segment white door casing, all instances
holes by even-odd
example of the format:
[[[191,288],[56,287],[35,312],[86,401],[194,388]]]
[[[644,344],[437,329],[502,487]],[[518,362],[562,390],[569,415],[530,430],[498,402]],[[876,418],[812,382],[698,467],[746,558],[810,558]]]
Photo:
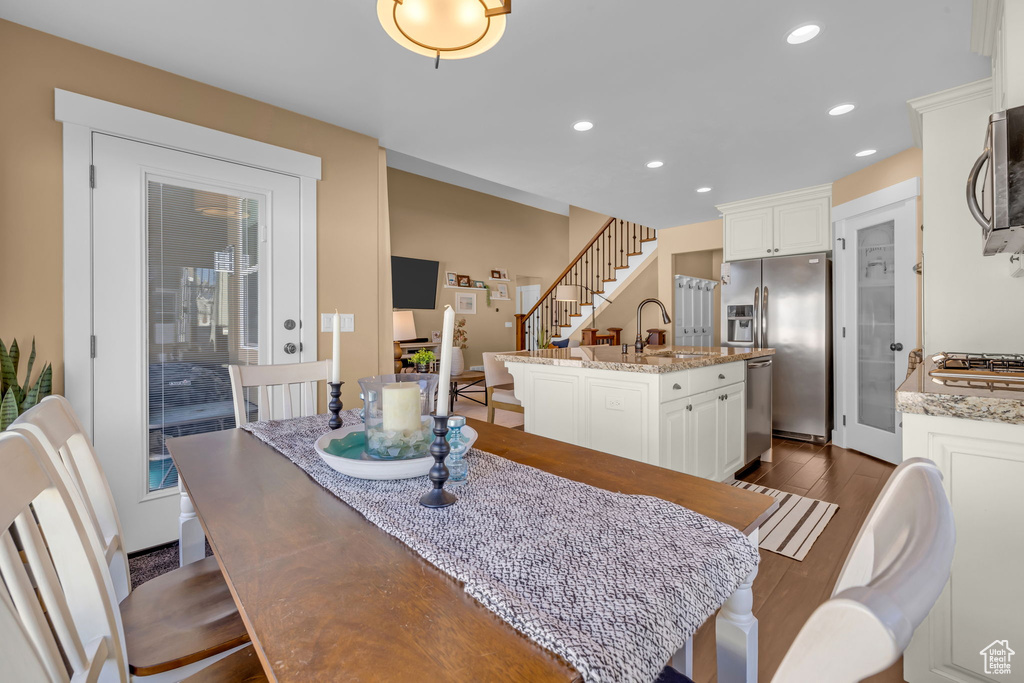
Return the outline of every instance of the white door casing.
[[[919,193],[919,180],[915,178],[833,208],[834,228],[837,243],[834,252],[834,282],[835,426],[832,439],[837,445],[858,450],[893,463],[902,462],[902,418],[893,405],[891,427],[879,424],[877,415],[869,416],[861,410],[867,400],[859,373],[866,373],[873,362],[886,386],[877,388],[879,398],[895,397],[895,391],[905,377],[909,352],[916,347],[917,331],[915,264],[917,260],[916,234],[917,226],[916,199]],[[858,309],[860,298],[872,295],[872,285],[891,291],[891,310],[865,317],[870,306]],[[884,247],[860,244],[869,231],[887,230],[890,223],[892,234],[891,256],[884,255]],[[879,362],[882,357],[892,365],[887,368]],[[874,250],[882,256],[871,256],[868,250]],[[883,271],[892,268],[888,279]]]

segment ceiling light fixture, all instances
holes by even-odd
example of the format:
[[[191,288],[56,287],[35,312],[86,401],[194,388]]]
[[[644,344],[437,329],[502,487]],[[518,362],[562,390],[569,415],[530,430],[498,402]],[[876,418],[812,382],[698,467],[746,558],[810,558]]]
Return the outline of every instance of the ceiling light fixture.
[[[402,46],[418,54],[435,58],[435,69],[441,59],[461,59],[479,55],[494,46],[504,34],[507,15],[511,13],[511,0],[378,0],[377,7],[378,19],[389,36]]]
[[[855,109],[855,105],[847,103],[832,107],[827,113],[832,116],[838,116],[846,114],[850,112]]]
[[[793,45],[800,44],[807,42],[818,36],[821,30],[820,26],[813,24],[807,24],[791,31],[788,35],[786,39],[788,43]]]
[[[661,161],[655,160],[647,163],[646,166],[649,168],[653,169],[662,167],[665,163]]]
[[[855,154],[856,157],[864,157],[869,156],[874,154],[878,151],[874,149],[866,149],[861,151],[860,151]]]
[[[705,193],[709,192],[713,189],[710,187],[704,186],[706,187],[701,187],[696,189],[696,192],[701,193]]]
[[[579,121],[575,123],[574,122],[573,127],[576,131],[583,132],[591,130],[594,126],[593,122],[587,121]]]

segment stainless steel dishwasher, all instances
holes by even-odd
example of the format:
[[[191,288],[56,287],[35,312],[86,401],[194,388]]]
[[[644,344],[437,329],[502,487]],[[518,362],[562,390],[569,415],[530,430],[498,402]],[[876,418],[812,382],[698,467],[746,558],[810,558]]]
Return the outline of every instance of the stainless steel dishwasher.
[[[773,417],[772,410],[772,368],[773,362],[771,356],[748,360],[746,371],[746,399],[745,422],[746,439],[745,446],[745,467],[760,458],[767,451],[771,450]]]

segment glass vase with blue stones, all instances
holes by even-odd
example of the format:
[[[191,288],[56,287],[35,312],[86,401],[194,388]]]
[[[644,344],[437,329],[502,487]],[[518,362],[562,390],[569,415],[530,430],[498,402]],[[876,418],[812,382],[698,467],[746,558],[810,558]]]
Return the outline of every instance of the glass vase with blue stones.
[[[465,457],[469,449],[469,443],[462,431],[466,424],[466,418],[462,416],[451,416],[448,421],[448,432],[446,437],[450,447],[450,451],[446,460],[446,465],[449,471],[448,484],[460,484],[466,481],[468,474],[468,463]]]

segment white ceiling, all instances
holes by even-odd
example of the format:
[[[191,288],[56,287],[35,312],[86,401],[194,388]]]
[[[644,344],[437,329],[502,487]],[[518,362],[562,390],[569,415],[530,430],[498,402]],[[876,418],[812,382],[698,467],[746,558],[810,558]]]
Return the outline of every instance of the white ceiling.
[[[432,60],[406,51],[386,36],[376,17],[375,0],[89,0],[0,0],[0,17],[370,135],[424,169],[441,167],[551,200],[555,207],[571,204],[660,228],[716,217],[715,204],[832,181],[912,145],[905,100],[989,76],[989,61],[969,51],[970,0],[710,0],[515,0],[505,35],[495,49],[473,59],[443,62],[435,72]],[[792,47],[784,41],[790,29],[810,21],[821,24],[824,32],[810,43]],[[854,102],[858,109],[843,117],[828,117],[826,110],[841,102]],[[577,119],[592,119],[596,128],[581,135],[570,128]],[[876,156],[858,159],[853,154],[866,147],[879,150]],[[662,169],[646,169],[646,161],[664,160]],[[704,184],[715,189],[704,195],[693,191]]]

